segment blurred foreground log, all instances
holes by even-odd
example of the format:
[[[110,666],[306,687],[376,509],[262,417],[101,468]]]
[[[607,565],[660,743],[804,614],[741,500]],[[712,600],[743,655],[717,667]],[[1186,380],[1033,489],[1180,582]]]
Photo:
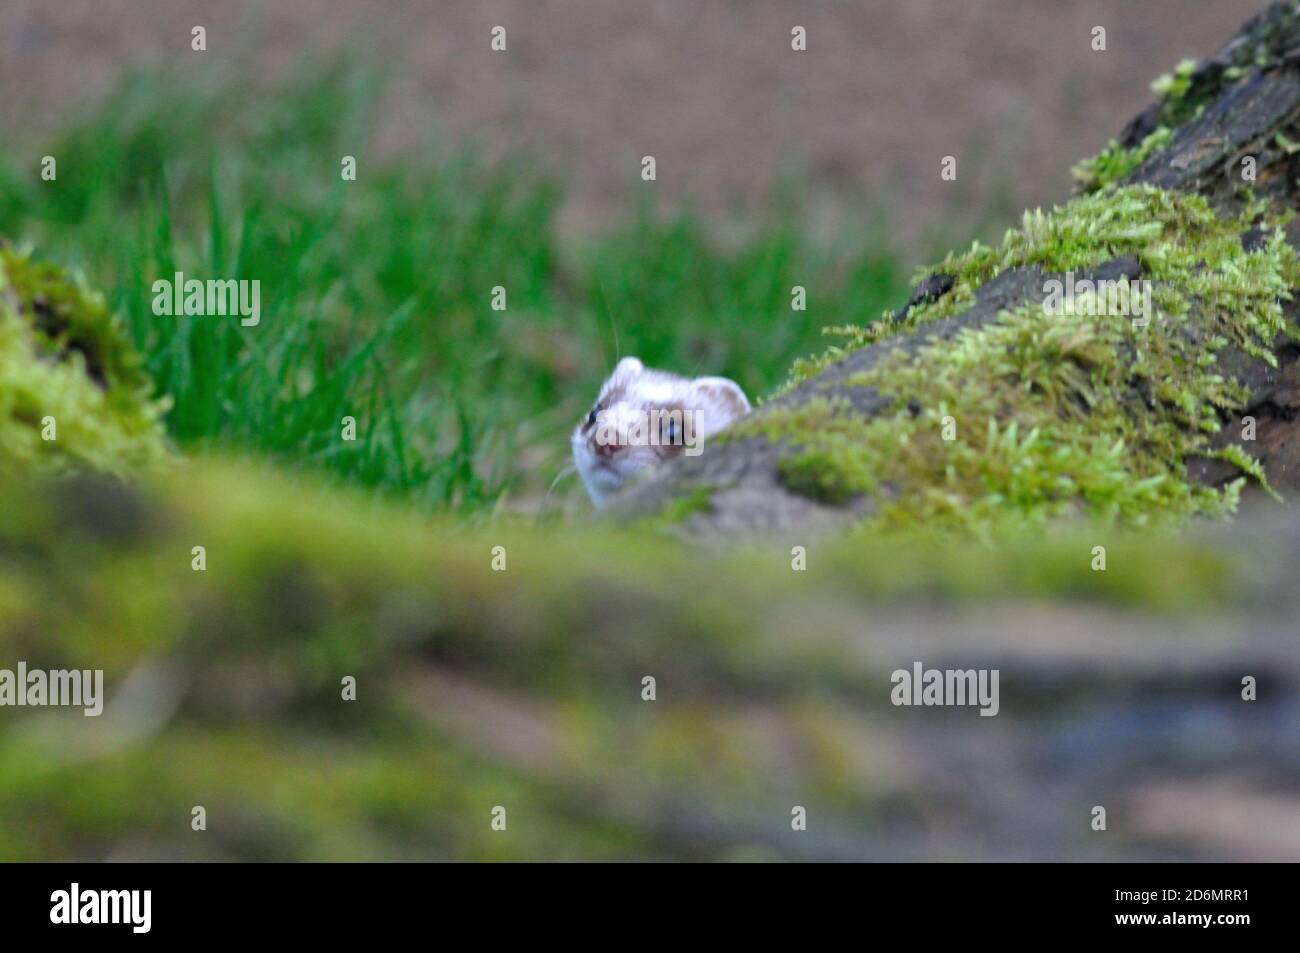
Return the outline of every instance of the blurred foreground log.
[[[789,550],[772,546],[708,555],[647,534],[450,529],[248,466],[197,465],[138,490],[87,479],[44,488],[6,483],[0,522],[0,667],[104,669],[108,700],[99,719],[72,710],[0,709],[0,859],[1025,859],[1300,859],[1300,647],[1293,622],[1300,612],[1300,525],[1219,527],[1194,537],[1107,537],[1107,571],[1093,571],[1092,535],[1029,539],[995,549],[947,543],[843,541],[810,549],[808,572],[791,572]],[[894,706],[892,672],[914,667],[999,670],[998,710]],[[190,830],[192,806],[207,808],[208,831]],[[1107,809],[1107,831],[1090,829],[1095,805]],[[1258,701],[1242,700],[1244,677],[1257,679]],[[490,827],[495,806],[507,809],[507,831]],[[191,569],[195,545],[205,546],[206,571]],[[791,829],[794,808],[807,810],[807,830]],[[346,677],[356,678],[356,701],[342,698]],[[505,570],[491,569],[495,546],[504,547]]]

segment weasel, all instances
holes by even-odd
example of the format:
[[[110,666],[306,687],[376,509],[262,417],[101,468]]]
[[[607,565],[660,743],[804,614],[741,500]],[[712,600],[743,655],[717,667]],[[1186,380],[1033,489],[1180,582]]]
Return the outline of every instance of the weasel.
[[[678,455],[696,456],[702,451],[701,442],[751,410],[746,394],[734,381],[721,377],[686,378],[664,371],[647,369],[638,358],[628,357],[621,359],[601,388],[597,402],[572,433],[571,444],[575,465],[592,500],[598,508],[633,475]]]

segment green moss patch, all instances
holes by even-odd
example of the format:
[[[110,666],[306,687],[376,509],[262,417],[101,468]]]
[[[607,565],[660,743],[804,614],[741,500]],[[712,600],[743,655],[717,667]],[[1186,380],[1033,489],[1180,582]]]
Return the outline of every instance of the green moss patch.
[[[1193,60],[1182,60],[1172,73],[1162,75],[1152,82],[1151,89],[1160,97],[1157,126],[1136,145],[1127,147],[1113,138],[1097,156],[1080,161],[1073,167],[1072,174],[1081,192],[1090,193],[1118,184],[1141,165],[1149,156],[1171,143],[1176,127],[1198,115],[1219,88],[1218,83],[1193,83],[1198,64]],[[1227,70],[1219,78],[1238,78],[1240,74],[1237,70]]]
[[[670,503],[658,514],[640,521],[640,526],[644,528],[658,528],[675,526],[685,521],[695,514],[711,512],[713,508],[712,497],[713,489],[709,487],[699,487]]]
[[[150,399],[151,386],[123,332],[101,298],[54,266],[36,261],[9,246],[0,246],[0,467],[19,471],[54,472],[88,469],[120,474],[134,471],[167,456],[160,421],[164,406]]]
[[[1142,164],[1148,157],[1169,144],[1173,137],[1173,131],[1170,127],[1162,125],[1146,136],[1138,145],[1126,148],[1112,138],[1099,155],[1080,161],[1070,170],[1081,192],[1089,193],[1097,191],[1123,180]]]
[[[790,489],[834,504],[865,493],[877,497],[872,526],[947,525],[982,533],[1003,524],[1032,525],[1073,513],[1136,525],[1233,510],[1241,481],[1219,490],[1188,483],[1184,463],[1192,454],[1220,455],[1258,477],[1258,467],[1243,455],[1211,451],[1208,438],[1248,397],[1240,383],[1220,373],[1216,355],[1231,347],[1276,364],[1271,348],[1280,333],[1295,334],[1281,310],[1300,274],[1277,221],[1262,222],[1273,231],[1265,245],[1247,252],[1240,235],[1261,223],[1262,208],[1249,208],[1239,218],[1221,218],[1199,197],[1137,185],[1081,198],[1050,213],[1026,213],[1022,228],[1008,233],[998,248],[978,245],[932,269],[955,277],[952,292],[911,312],[892,333],[957,314],[981,285],[1008,269],[1038,266],[1046,273],[1081,272],[1122,256],[1136,256],[1153,291],[1145,325],[1092,290],[1066,299],[1061,313],[1051,313],[1038,301],[1015,306],[986,325],[964,328],[953,339],[895,351],[870,368],[837,383],[838,391],[788,406],[769,406],[738,429],[737,436],[760,434],[794,448],[779,470]],[[870,389],[888,401],[884,412],[870,417],[850,407],[853,388]],[[892,331],[862,334],[863,343]]]

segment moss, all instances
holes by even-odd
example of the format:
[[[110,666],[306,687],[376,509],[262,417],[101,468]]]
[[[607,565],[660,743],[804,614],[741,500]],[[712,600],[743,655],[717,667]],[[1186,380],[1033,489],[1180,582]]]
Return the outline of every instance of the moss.
[[[1220,88],[1217,82],[1194,83],[1194,78],[1198,65],[1197,60],[1183,59],[1172,72],[1157,77],[1151,84],[1151,90],[1160,97],[1160,124],[1167,127],[1175,127],[1199,114]]]
[[[661,525],[669,525],[681,523],[696,513],[706,513],[712,511],[712,490],[707,487],[699,487],[669,504],[658,516],[653,518],[655,523]]]
[[[1091,291],[1066,300],[1063,314],[1050,314],[1036,301],[1003,312],[989,325],[964,329],[950,341],[929,343],[912,352],[899,350],[836,386],[872,389],[892,401],[882,414],[866,418],[842,400],[813,400],[791,407],[768,407],[735,430],[732,438],[760,434],[792,448],[779,473],[794,491],[835,503],[865,492],[878,497],[871,528],[938,524],[983,534],[1008,525],[1036,525],[1074,513],[1135,525],[1231,512],[1241,484],[1218,491],[1188,482],[1184,462],[1196,454],[1226,458],[1251,476],[1263,476],[1245,457],[1211,451],[1207,438],[1248,396],[1239,384],[1218,372],[1215,355],[1231,346],[1275,364],[1272,346],[1279,333],[1295,334],[1280,306],[1300,280],[1300,269],[1276,219],[1263,223],[1274,231],[1265,245],[1247,253],[1239,237],[1261,220],[1262,207],[1250,207],[1238,218],[1221,218],[1199,197],[1137,185],[1084,197],[1049,213],[1033,212],[995,248],[978,245],[934,268],[955,277],[954,301],[970,300],[978,286],[1008,269],[1037,265],[1047,272],[1084,271],[1119,256],[1135,255],[1154,288],[1149,324],[1141,327]],[[945,298],[913,310],[902,327],[918,327],[956,312],[961,306]]]
[[[74,509],[45,482],[0,478],[0,658],[26,660],[31,668],[104,668],[109,702],[102,719],[31,720],[17,711],[0,722],[0,858],[91,859],[129,853],[176,859],[525,859],[703,853],[744,842],[753,816],[782,817],[804,797],[859,824],[886,811],[874,779],[888,775],[888,760],[863,747],[846,713],[888,707],[891,619],[927,624],[936,600],[964,607],[1063,598],[1191,618],[1265,598],[1252,583],[1269,543],[1253,535],[1236,546],[1159,534],[1042,534],[992,549],[936,538],[832,539],[812,550],[815,571],[791,572],[788,549],[759,544],[705,552],[625,529],[464,528],[239,462],[197,460],[103,497],[99,481],[77,480],[72,497],[99,502]],[[147,700],[113,702],[129,679],[186,687],[178,710]],[[87,545],[121,509],[135,506],[151,530],[110,546]],[[222,837],[195,838],[187,825],[193,804],[205,804]],[[663,827],[683,802],[693,804],[686,840]],[[510,835],[491,832],[487,813],[496,803],[509,806]],[[1112,572],[1091,572],[1089,551],[1104,541]],[[640,695],[645,674],[658,677],[659,699],[651,706]],[[357,702],[340,700],[341,676],[357,677]],[[190,548],[207,547],[207,571],[191,570]],[[508,552],[508,569],[494,572],[490,553],[499,544]],[[150,729],[121,737],[122,718]],[[853,782],[846,787],[844,763],[852,754]],[[702,815],[712,839],[698,843]]]
[[[822,502],[832,504],[843,504],[858,495],[866,488],[853,478],[856,474],[852,448],[843,443],[827,445],[824,441],[820,446],[781,459],[778,464],[778,475],[784,484],[797,493]]]
[[[167,457],[161,421],[165,406],[150,399],[151,384],[122,329],[99,296],[55,266],[33,260],[28,254],[0,245],[0,467],[20,471],[53,472],[87,469],[123,474],[139,470]],[[52,418],[52,432],[45,424]]]
[[[1167,146],[1174,136],[1171,127],[1161,125],[1148,135],[1136,146],[1128,148],[1121,146],[1117,140],[1111,139],[1104,150],[1096,156],[1081,161],[1074,166],[1071,171],[1080,191],[1088,193],[1097,191],[1123,180],[1142,164],[1151,155]]]

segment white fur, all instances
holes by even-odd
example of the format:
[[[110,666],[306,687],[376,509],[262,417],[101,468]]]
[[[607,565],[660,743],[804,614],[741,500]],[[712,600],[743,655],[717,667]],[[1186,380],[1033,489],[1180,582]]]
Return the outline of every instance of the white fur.
[[[636,444],[621,446],[611,455],[600,455],[595,451],[596,432],[627,434],[655,408],[665,405],[681,405],[691,416],[683,420],[685,451],[690,456],[692,446],[709,438],[751,409],[742,389],[735,382],[723,377],[684,378],[666,372],[648,369],[635,357],[622,358],[601,389],[597,404],[603,403],[612,391],[622,388],[622,398],[599,411],[596,426],[585,432],[586,414],[572,433],[571,446],[576,467],[593,502],[598,508],[631,477],[661,461],[654,448]],[[722,397],[723,392],[734,395],[736,407]]]

